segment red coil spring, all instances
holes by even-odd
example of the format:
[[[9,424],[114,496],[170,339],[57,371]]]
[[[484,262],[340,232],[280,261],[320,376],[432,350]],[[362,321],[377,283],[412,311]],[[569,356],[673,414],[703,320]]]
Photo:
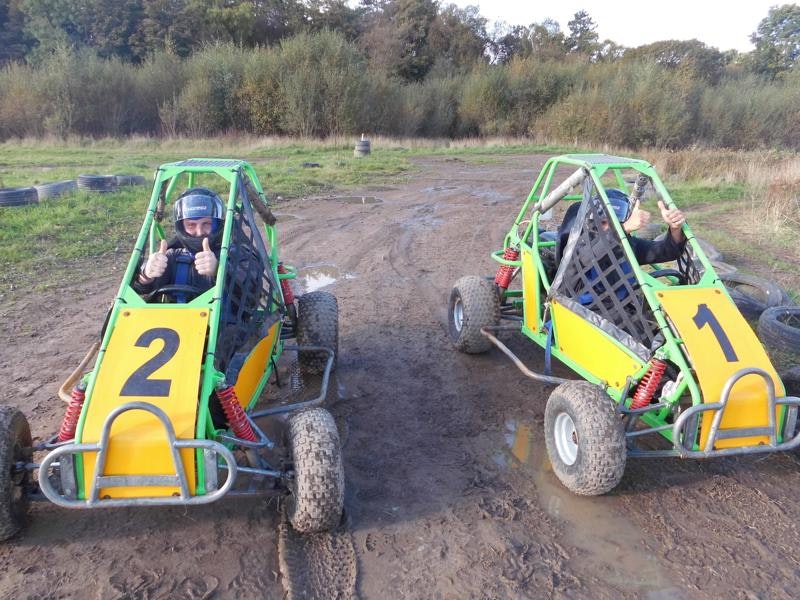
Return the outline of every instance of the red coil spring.
[[[501,264],[498,269],[494,281],[497,286],[504,289],[508,289],[514,270],[513,266]],[[519,257],[519,250],[512,247],[509,247],[504,250],[503,259],[508,260],[517,260]]]
[[[665,361],[654,358],[650,362],[650,367],[640,381],[635,392],[630,408],[635,409],[641,408],[649,404],[657,388],[666,369],[667,365]]]
[[[281,279],[280,282],[285,304],[288,306],[294,303],[294,295],[289,279]],[[278,262],[277,272],[280,274],[284,274],[288,272],[282,263]]]
[[[239,401],[233,386],[229,386],[221,389],[216,392],[231,429],[236,437],[249,441],[257,441],[252,428]]]
[[[74,439],[79,419],[85,399],[85,390],[78,386],[71,391],[71,398],[69,403],[60,428],[58,436],[58,442],[63,442]]]

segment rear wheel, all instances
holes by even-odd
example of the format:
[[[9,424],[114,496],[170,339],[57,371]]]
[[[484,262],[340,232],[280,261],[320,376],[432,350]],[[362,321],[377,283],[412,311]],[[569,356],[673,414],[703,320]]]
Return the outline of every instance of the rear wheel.
[[[338,305],[336,297],[328,292],[316,291],[301,295],[298,300],[298,313],[297,333],[296,337],[298,345],[310,345],[330,348],[334,353],[334,361],[333,366],[335,370],[338,351]],[[311,374],[320,374],[324,372],[328,356],[324,351],[300,351],[299,356],[300,365],[304,373]]]
[[[623,475],[626,461],[625,433],[621,418],[616,414],[614,403],[600,387],[584,381],[574,381],[559,385],[551,394],[546,405],[544,426],[547,450],[554,472],[562,483],[573,493],[590,496],[604,494],[616,487]]]
[[[5,540],[16,534],[23,526],[28,507],[27,488],[31,473],[23,466],[30,460],[31,438],[29,425],[24,415],[17,409],[0,405],[0,540]]]
[[[294,529],[301,533],[311,533],[329,530],[337,526],[341,518],[344,499],[344,475],[339,436],[333,417],[326,409],[313,408],[301,411],[292,416],[289,423],[289,446],[294,467],[294,478],[290,484],[290,494],[288,502],[288,518]]]
[[[481,328],[489,326],[495,326],[499,323],[500,317],[499,298],[493,283],[483,278],[475,276],[465,276],[458,280],[451,291],[448,307],[448,328],[451,339],[458,350],[468,353],[484,353],[491,347],[491,341],[480,333]]]

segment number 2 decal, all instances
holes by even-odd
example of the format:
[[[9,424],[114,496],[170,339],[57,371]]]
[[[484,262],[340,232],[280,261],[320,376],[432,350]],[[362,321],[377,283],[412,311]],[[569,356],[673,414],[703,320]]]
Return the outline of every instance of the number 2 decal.
[[[179,334],[174,330],[167,328],[155,328],[143,332],[136,342],[134,346],[148,348],[156,340],[162,340],[164,344],[162,349],[158,353],[143,364],[130,376],[121,389],[120,396],[132,396],[165,397],[169,396],[171,385],[171,379],[150,379],[149,376],[169,361],[177,352],[180,342]]]
[[[693,318],[693,320],[698,329],[702,329],[705,325],[709,326],[723,351],[727,362],[738,362],[738,357],[728,337],[718,321],[706,304],[703,303],[698,306],[697,312]]]

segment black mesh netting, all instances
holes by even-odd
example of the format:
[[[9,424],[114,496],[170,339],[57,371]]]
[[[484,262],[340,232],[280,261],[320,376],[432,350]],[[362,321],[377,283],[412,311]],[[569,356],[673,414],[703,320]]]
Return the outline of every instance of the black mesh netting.
[[[598,200],[592,200],[598,195],[590,179],[584,182],[583,199],[571,224],[565,222],[563,226],[569,227],[569,234],[551,290],[551,295],[564,305],[583,316],[623,343],[642,358],[646,358],[658,332],[658,326],[636,279],[630,263],[624,253],[619,236],[613,226],[602,227],[601,222],[607,220],[604,205]]]
[[[216,367],[225,374],[230,384],[235,382],[242,363],[254,346],[266,333],[268,327],[281,317],[279,311],[281,304],[277,294],[277,285],[273,278],[267,250],[254,216],[244,185],[240,180],[239,190],[243,200],[234,213],[234,220],[225,274],[223,297],[221,301],[221,312],[220,331],[215,356]]]

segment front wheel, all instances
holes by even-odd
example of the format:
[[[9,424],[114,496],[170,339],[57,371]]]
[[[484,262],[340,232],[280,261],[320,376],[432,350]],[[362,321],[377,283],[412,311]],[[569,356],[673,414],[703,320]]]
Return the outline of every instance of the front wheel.
[[[288,518],[293,528],[300,533],[314,533],[329,530],[337,526],[341,519],[344,499],[344,472],[338,431],[332,415],[325,409],[313,408],[301,411],[292,416],[289,423],[289,445],[293,463],[294,477],[290,485],[290,495],[288,501]]]
[[[458,350],[467,353],[476,354],[486,352],[492,345],[490,340],[481,334],[481,328],[489,326],[495,326],[499,323],[500,317],[499,299],[496,289],[491,281],[477,276],[465,276],[457,281],[451,291],[448,306],[448,328],[451,339]]]
[[[576,494],[590,496],[604,494],[616,487],[623,475],[626,461],[625,433],[622,420],[616,412],[613,400],[599,387],[584,381],[574,381],[559,385],[551,394],[546,404],[544,425],[547,450],[554,472],[565,487]]]
[[[22,528],[27,511],[28,499],[26,490],[30,475],[25,465],[30,459],[30,453],[32,444],[29,424],[23,413],[12,407],[0,406],[0,541],[10,538]]]

